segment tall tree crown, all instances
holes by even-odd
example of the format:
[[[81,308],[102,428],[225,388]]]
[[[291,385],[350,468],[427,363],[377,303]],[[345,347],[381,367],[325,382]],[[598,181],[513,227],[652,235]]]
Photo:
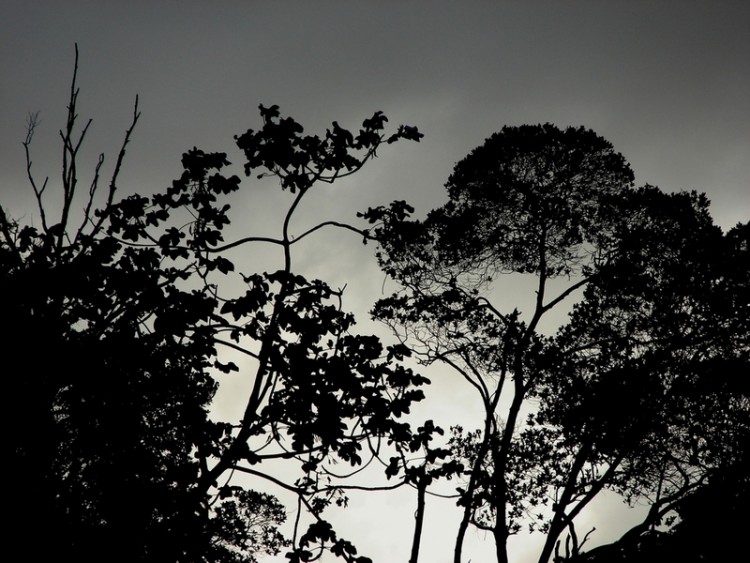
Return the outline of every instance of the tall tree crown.
[[[473,252],[480,262],[494,261],[501,270],[540,273],[540,253],[544,253],[546,273],[551,276],[576,272],[583,246],[600,246],[605,244],[612,220],[617,214],[617,198],[632,185],[633,173],[625,160],[605,139],[584,127],[560,129],[549,123],[543,125],[506,127],[493,135],[456,165],[447,183],[449,203],[431,213],[428,222],[441,232],[441,247],[447,256],[470,261]]]

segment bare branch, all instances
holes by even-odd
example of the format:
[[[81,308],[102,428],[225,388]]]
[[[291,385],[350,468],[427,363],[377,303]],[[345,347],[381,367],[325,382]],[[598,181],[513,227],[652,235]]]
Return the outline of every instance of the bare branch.
[[[36,128],[40,122],[38,118],[40,112],[34,112],[27,115],[27,131],[25,141],[22,143],[24,147],[26,164],[27,176],[34,192],[42,223],[42,228],[46,233],[48,230],[45,209],[42,198],[48,183],[48,178],[45,178],[44,182],[41,188],[38,187],[32,173],[32,161],[30,155],[30,147],[34,134]]]
[[[63,191],[63,205],[57,242],[57,248],[61,250],[66,231],[70,210],[75,194],[77,182],[77,153],[92,121],[90,118],[81,133],[75,147],[72,140],[75,123],[77,118],[76,107],[79,90],[76,85],[77,81],[79,54],[77,43],[75,46],[75,56],[73,77],[71,83],[68,107],[68,115],[65,130],[61,130],[59,133],[63,142],[63,167],[62,171]]]
[[[74,241],[78,241],[83,233],[84,228],[91,220],[91,210],[93,205],[94,197],[98,189],[98,183],[100,175],[100,171],[104,161],[104,155],[102,152],[98,158],[93,177],[89,190],[89,196],[84,212],[83,219],[75,236]]]
[[[591,279],[591,277],[587,277],[569,287],[554,299],[542,307],[544,312],[548,311],[569,296],[573,292],[587,284]]]
[[[268,237],[245,237],[243,238],[232,242],[222,246],[210,248],[206,248],[207,251],[212,252],[222,252],[242,245],[247,243],[258,242],[264,242],[278,245],[282,245],[285,243],[281,240]]]
[[[141,114],[139,110],[139,98],[137,95],[134,103],[133,116],[130,125],[126,131],[125,136],[118,155],[113,173],[110,180],[108,191],[107,200],[98,221],[92,230],[92,236],[96,234],[102,227],[103,223],[106,218],[107,211],[111,208],[114,200],[114,196],[117,189],[117,182],[122,165],[126,152],[126,147],[131,140],[132,134]]]
[[[362,236],[367,240],[372,240],[376,242],[377,238],[370,235],[368,230],[358,229],[357,228],[347,224],[334,221],[326,221],[315,226],[297,237],[293,238],[290,242],[292,244],[298,242],[309,235],[326,226],[333,226],[352,231]]]

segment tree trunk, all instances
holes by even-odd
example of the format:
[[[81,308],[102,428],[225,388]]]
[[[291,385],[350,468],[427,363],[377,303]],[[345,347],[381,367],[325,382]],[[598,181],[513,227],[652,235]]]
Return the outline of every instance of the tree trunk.
[[[412,545],[411,555],[409,563],[418,563],[418,559],[424,518],[425,506],[425,499],[427,483],[427,476],[421,475],[417,484],[417,508],[415,514],[415,524],[414,535]]]
[[[467,502],[462,519],[459,525],[454,551],[454,563],[461,563],[462,550],[464,538],[470,522],[473,511],[473,498],[476,487],[476,477],[489,450],[489,446],[492,435],[492,422],[491,413],[488,413],[485,424],[483,440],[479,450],[469,478],[466,493]]]

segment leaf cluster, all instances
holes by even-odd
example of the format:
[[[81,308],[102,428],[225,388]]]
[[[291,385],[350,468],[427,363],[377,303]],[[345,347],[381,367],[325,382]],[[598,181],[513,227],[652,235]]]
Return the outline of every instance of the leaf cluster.
[[[450,441],[451,457],[463,465],[459,504],[464,510],[453,560],[460,561],[463,534],[470,523],[493,534],[501,554],[508,536],[526,526],[544,531],[548,537],[539,559],[547,562],[560,535],[569,530],[569,548],[578,553],[582,545],[575,534],[574,519],[606,487],[632,502],[648,502],[650,509],[644,527],[659,524],[687,494],[703,485],[710,473],[733,462],[738,446],[750,436],[748,421],[748,309],[748,223],[724,233],[712,222],[706,196],[692,192],[669,194],[649,185],[633,189],[633,174],[626,160],[604,139],[583,127],[562,129],[546,124],[503,128],[457,164],[447,183],[448,202],[420,220],[411,219],[412,207],[400,200],[362,213],[372,226],[382,268],[401,285],[397,292],[380,300],[373,310],[424,363],[442,362],[477,391],[484,410],[484,427],[475,433],[456,430]],[[505,276],[528,280],[534,294],[528,311],[499,306]],[[540,329],[542,319],[577,295],[569,317],[545,335]]]
[[[64,208],[57,223],[43,198],[45,188],[34,182],[29,155],[34,120],[25,143],[29,175],[44,220],[41,230],[19,224],[0,210],[0,296],[4,319],[3,345],[16,356],[10,359],[8,421],[20,429],[11,436],[9,453],[20,479],[11,496],[20,537],[30,539],[37,533],[38,509],[44,506],[54,556],[82,561],[97,560],[116,545],[123,558],[135,561],[256,561],[262,553],[275,554],[289,546],[292,560],[311,560],[306,549],[315,543],[348,561],[368,561],[319,518],[330,501],[345,505],[341,487],[331,485],[330,464],[363,465],[363,444],[372,450],[380,439],[402,440],[410,425],[399,420],[424,393],[417,388],[429,381],[399,363],[408,353],[402,346],[384,347],[376,337],[352,334],[355,319],[341,309],[341,294],[319,280],[310,280],[294,272],[289,224],[304,194],[317,182],[329,182],[358,171],[383,143],[421,138],[415,127],[401,126],[387,137],[383,132],[387,117],[377,111],[355,136],[334,122],[323,138],[303,135],[302,125],[281,116],[277,106],[260,108],[263,127],[235,138],[245,158],[245,174],[273,175],[295,196],[284,219],[282,238],[253,237],[227,242],[225,231],[230,222],[230,197],[241,189],[240,177],[224,174],[230,163],[225,153],[207,153],[195,147],[182,156],[183,173],[166,190],[117,198],[117,175],[138,114],[137,105],[104,200],[100,199],[97,167],[78,228],[71,221],[78,183],[77,155],[88,125],[75,141],[77,91],[74,77],[67,128],[61,132],[66,148],[63,176]],[[208,412],[220,375],[241,369],[219,351],[227,347],[249,359],[242,369],[253,383],[241,421],[213,421]],[[239,471],[292,492],[317,520],[303,536],[286,539],[279,531],[287,512],[273,495],[233,484],[232,475]],[[284,255],[280,271],[239,274],[225,251],[244,244],[272,244]],[[265,470],[266,461],[284,459],[303,477],[289,485]],[[231,289],[238,277],[242,287],[238,295]],[[363,234],[351,226],[329,223]]]

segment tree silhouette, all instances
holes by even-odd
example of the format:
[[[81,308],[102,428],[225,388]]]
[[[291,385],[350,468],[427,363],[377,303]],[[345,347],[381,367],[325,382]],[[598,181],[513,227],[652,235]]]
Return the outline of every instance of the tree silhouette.
[[[450,442],[454,460],[465,467],[459,503],[463,508],[453,559],[461,563],[464,537],[470,524],[493,534],[498,562],[507,562],[507,539],[522,530],[543,532],[546,538],[538,561],[579,556],[589,533],[579,540],[574,519],[605,488],[651,507],[643,523],[630,532],[639,536],[660,524],[719,469],[731,463],[738,444],[748,439],[748,287],[748,224],[723,234],[710,218],[706,197],[695,193],[666,194],[651,186],[633,189],[631,168],[607,141],[585,128],[560,129],[548,124],[503,128],[457,164],[447,184],[449,201],[420,220],[409,219],[412,208],[402,201],[364,212],[380,245],[378,255],[382,267],[402,288],[377,304],[373,315],[385,321],[424,364],[446,364],[477,391],[484,413],[483,427],[474,432],[455,427]],[[504,279],[522,280],[534,290],[530,311],[502,307]],[[577,299],[567,319],[553,332],[542,324],[552,313]],[[567,553],[560,553],[562,535],[567,531]]]
[[[354,134],[335,124],[321,136],[304,135],[301,124],[280,115],[278,107],[260,107],[262,127],[235,137],[245,159],[245,174],[275,177],[291,197],[279,238],[260,236],[224,241],[232,194],[243,187],[239,177],[222,173],[229,164],[226,155],[193,149],[182,155],[183,174],[165,191],[119,198],[118,180],[126,149],[139,116],[138,101],[108,184],[101,179],[102,155],[89,185],[81,189],[79,152],[91,122],[77,129],[77,51],[63,141],[62,203],[59,209],[47,203],[47,180],[40,184],[33,175],[30,149],[37,122],[31,115],[25,144],[29,176],[38,204],[41,226],[22,225],[0,209],[0,293],[7,372],[7,460],[14,473],[6,535],[33,551],[33,559],[102,560],[112,554],[130,561],[256,561],[258,556],[287,548],[290,561],[311,561],[326,549],[349,562],[369,562],[324,519],[326,506],[346,504],[346,481],[330,470],[333,463],[357,468],[385,450],[385,441],[397,445],[411,441],[410,425],[400,419],[423,394],[418,387],[428,381],[400,364],[407,352],[402,346],[384,347],[376,337],[352,333],[353,317],[341,309],[342,294],[320,280],[309,280],[294,272],[294,245],[326,226],[364,233],[343,223],[325,222],[294,238],[289,233],[294,214],[315,186],[356,173],[385,144],[422,137],[415,128],[404,126],[385,136],[386,117],[378,111]],[[240,421],[216,421],[207,415],[220,373],[240,370],[220,353],[224,349],[249,358],[252,386]],[[238,272],[226,252],[240,245],[265,244],[280,251],[282,266],[277,272]],[[279,532],[288,511],[268,490],[274,486],[297,499],[296,521],[290,538]],[[278,460],[285,463],[284,477],[265,468]],[[245,474],[260,490],[238,484],[235,476]],[[305,510],[312,524],[303,532]]]
[[[12,470],[6,535],[39,560],[98,561],[112,553],[131,561],[250,562],[284,551],[290,562],[316,561],[326,552],[352,563],[370,561],[327,520],[328,507],[346,508],[348,490],[414,489],[417,501],[409,563],[418,563],[430,489],[438,479],[457,479],[461,511],[453,558],[460,563],[469,526],[492,533],[498,562],[506,562],[508,537],[525,531],[544,533],[539,561],[627,561],[676,553],[690,561],[722,552],[708,537],[730,530],[747,501],[748,379],[750,360],[750,223],[724,233],[711,220],[706,197],[696,193],[667,194],[652,186],[634,188],[631,168],[611,144],[590,130],[549,125],[505,127],[457,164],[447,184],[449,202],[416,221],[403,200],[364,212],[369,230],[332,220],[313,225],[292,237],[294,219],[318,186],[356,173],[386,144],[422,138],[416,128],[403,125],[386,134],[387,118],[378,111],[354,133],[333,122],[323,135],[310,135],[276,106],[260,106],[261,127],[235,137],[249,182],[229,173],[228,155],[192,148],[182,156],[182,174],[167,189],[120,197],[119,176],[139,116],[138,103],[107,182],[101,155],[86,186],[81,182],[81,149],[91,122],[78,127],[77,50],[63,139],[60,205],[50,204],[48,181],[37,182],[30,151],[39,120],[31,114],[24,144],[29,183],[38,203],[38,227],[12,219],[0,206],[0,293],[6,373],[6,457]],[[401,288],[376,304],[373,314],[391,327],[401,342],[387,347],[375,336],[354,333],[354,318],[343,310],[343,291],[299,274],[294,257],[298,244],[325,228],[340,229],[377,242],[379,263]],[[435,439],[445,432],[431,419],[414,428],[406,417],[428,380],[404,365],[409,356],[426,365],[443,363],[475,390],[483,410],[480,429],[452,428],[444,444]],[[234,196],[257,178],[274,178],[289,197],[279,236],[228,236]],[[643,520],[612,544],[584,550],[594,531],[579,534],[576,519],[606,489],[647,507]],[[239,420],[218,420],[208,412],[223,373],[239,372],[252,383]],[[268,273],[232,261],[233,250],[259,246],[278,252],[280,268]],[[522,280],[532,291],[530,310],[505,305],[504,280]],[[382,464],[388,484],[350,481],[373,462]],[[291,533],[281,533],[289,513]]]

